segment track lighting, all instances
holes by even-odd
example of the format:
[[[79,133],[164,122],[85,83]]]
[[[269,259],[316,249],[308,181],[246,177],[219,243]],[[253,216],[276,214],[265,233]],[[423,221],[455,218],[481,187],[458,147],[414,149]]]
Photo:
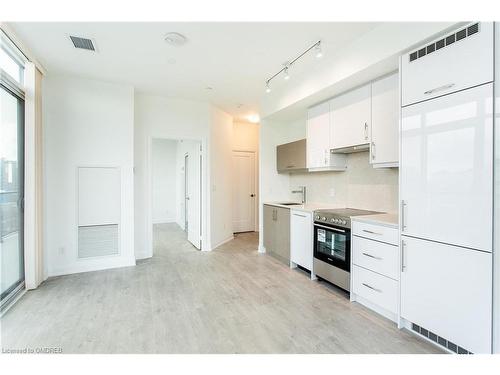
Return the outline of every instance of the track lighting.
[[[323,54],[321,47],[321,40],[318,40],[304,51],[298,55],[298,56],[291,60],[289,60],[285,63],[283,68],[266,80],[266,90],[265,88],[266,93],[272,92],[269,85],[271,81],[275,78],[282,72],[284,80],[289,80],[290,77],[289,72],[289,68],[301,58],[309,52],[314,49],[315,54],[316,58],[322,58]]]
[[[316,44],[315,48],[316,58],[320,58],[324,55],[323,54],[321,46],[321,41],[320,41]]]

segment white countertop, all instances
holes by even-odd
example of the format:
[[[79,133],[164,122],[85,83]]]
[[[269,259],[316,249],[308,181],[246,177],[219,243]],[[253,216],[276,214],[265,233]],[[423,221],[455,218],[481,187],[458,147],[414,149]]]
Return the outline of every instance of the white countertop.
[[[312,213],[313,211],[321,209],[329,209],[344,208],[342,207],[337,205],[325,203],[309,203],[293,205],[283,205],[279,203],[281,202],[264,202],[264,204],[283,208],[288,208],[288,209],[301,211],[308,212]]]
[[[378,214],[358,216],[352,217],[352,221],[364,222],[379,225],[389,226],[391,227],[398,228],[399,222],[399,218],[397,213],[384,213],[382,214]]]

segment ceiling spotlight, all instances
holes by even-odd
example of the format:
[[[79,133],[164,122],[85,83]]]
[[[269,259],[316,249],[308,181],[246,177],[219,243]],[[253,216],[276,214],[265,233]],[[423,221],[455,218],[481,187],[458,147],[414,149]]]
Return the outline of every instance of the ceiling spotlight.
[[[321,41],[320,41],[316,44],[315,48],[316,58],[320,58],[324,55],[323,54],[321,46]]]
[[[258,123],[260,119],[259,117],[260,116],[256,114],[252,114],[247,116],[247,120],[252,123]]]
[[[284,78],[285,80],[289,80],[290,76],[288,72],[288,67],[287,65],[284,69]]]
[[[266,93],[270,93],[271,91],[271,87],[270,89],[269,83],[266,83],[266,90],[265,88]]]

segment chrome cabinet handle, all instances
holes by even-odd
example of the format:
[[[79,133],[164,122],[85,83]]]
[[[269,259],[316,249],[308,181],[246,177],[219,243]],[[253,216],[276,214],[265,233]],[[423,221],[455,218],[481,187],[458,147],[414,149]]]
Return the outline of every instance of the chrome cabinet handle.
[[[337,228],[321,225],[315,223],[314,226],[316,227],[325,229],[338,232],[345,233],[345,230],[342,230]]]
[[[374,232],[369,230],[363,229],[363,233],[364,232],[371,234],[379,235],[383,235],[382,233]]]
[[[405,250],[406,244],[404,240],[401,240],[401,272],[404,272],[406,268],[405,257]]]
[[[371,150],[372,156],[372,160],[375,160],[376,155],[376,151],[375,144],[374,142],[371,143],[372,147]]]
[[[297,213],[293,213],[294,216],[297,216],[305,218],[308,217],[306,215],[302,215]]]
[[[286,169],[293,168],[295,167],[295,165],[290,165],[285,167],[288,168]]]
[[[455,84],[454,83],[450,83],[430,90],[425,91],[424,94],[427,95],[435,93],[441,91],[449,89],[455,86]]]
[[[362,283],[362,285],[370,289],[380,293],[382,292],[381,290],[373,287],[365,283]]]
[[[362,254],[368,257],[379,260],[381,260],[384,258],[379,257],[363,252]]]
[[[405,230],[407,226],[406,227],[405,212],[406,212],[405,208],[407,205],[407,203],[403,200],[401,200],[401,228],[403,232]]]
[[[364,126],[365,140],[368,140],[368,125],[366,121],[364,124]]]

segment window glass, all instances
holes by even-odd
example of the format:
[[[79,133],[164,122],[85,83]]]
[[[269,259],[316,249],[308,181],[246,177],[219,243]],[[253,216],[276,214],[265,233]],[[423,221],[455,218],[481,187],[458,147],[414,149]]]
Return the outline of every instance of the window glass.
[[[17,61],[10,56],[3,48],[0,48],[0,68],[6,73],[12,77],[16,82],[20,83],[22,82],[23,70],[22,66],[19,65]]]

